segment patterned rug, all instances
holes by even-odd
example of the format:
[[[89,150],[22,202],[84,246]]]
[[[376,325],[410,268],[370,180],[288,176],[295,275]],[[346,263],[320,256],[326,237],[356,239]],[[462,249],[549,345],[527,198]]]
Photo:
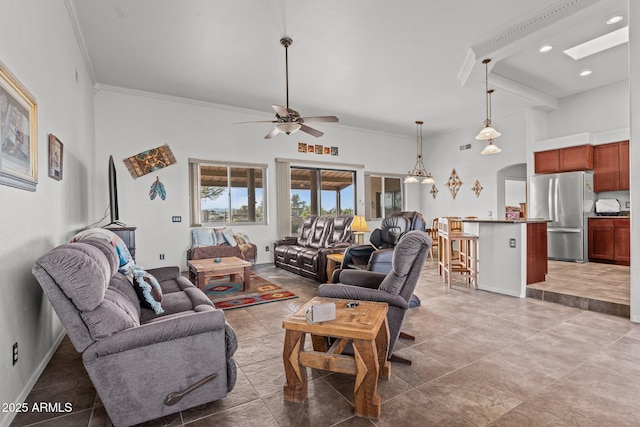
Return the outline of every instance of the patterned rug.
[[[205,286],[205,292],[217,308],[225,310],[238,308],[284,300],[298,298],[298,296],[265,279],[260,276],[255,275],[252,271],[250,281],[250,289],[244,293],[242,290],[242,283],[229,283],[229,276],[221,276],[213,279]]]

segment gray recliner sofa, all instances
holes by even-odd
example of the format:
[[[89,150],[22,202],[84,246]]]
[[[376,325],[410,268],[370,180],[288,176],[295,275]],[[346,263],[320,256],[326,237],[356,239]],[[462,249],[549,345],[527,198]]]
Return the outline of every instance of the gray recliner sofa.
[[[162,290],[162,306],[164,313],[158,317],[152,310],[140,307],[140,302],[132,285],[126,277],[118,272],[118,256],[113,246],[105,239],[89,238],[76,243],[65,244],[55,248],[36,261],[33,272],[66,330],[75,349],[82,354],[83,363],[112,423],[116,426],[127,426],[154,419],[225,397],[234,387],[236,379],[236,366],[232,357],[238,347],[235,332],[226,322],[223,312],[213,306],[208,297],[181,275],[178,267],[168,267],[148,270],[158,281]]]

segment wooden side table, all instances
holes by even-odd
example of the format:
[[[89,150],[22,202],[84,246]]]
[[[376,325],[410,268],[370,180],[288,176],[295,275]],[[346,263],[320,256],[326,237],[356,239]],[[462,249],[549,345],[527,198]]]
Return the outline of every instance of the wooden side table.
[[[336,253],[327,255],[327,264],[326,271],[329,284],[332,282],[332,277],[335,270],[340,267],[344,258],[344,253]]]
[[[306,367],[355,375],[354,398],[354,415],[367,418],[378,419],[380,415],[380,397],[377,392],[377,383],[378,377],[389,379],[391,374],[391,366],[387,358],[389,343],[389,329],[387,319],[388,307],[386,303],[359,301],[358,307],[346,308],[349,300],[315,297],[294,314],[283,320],[283,327],[286,331],[283,358],[287,383],[284,387],[284,398],[289,401],[302,402],[307,399],[307,376]],[[336,320],[309,324],[306,320],[306,312],[312,305],[329,302],[336,303]],[[306,333],[311,334],[314,350],[310,351],[304,349]],[[353,343],[354,355],[343,355],[342,352],[349,341]],[[337,339],[329,347],[329,337]]]

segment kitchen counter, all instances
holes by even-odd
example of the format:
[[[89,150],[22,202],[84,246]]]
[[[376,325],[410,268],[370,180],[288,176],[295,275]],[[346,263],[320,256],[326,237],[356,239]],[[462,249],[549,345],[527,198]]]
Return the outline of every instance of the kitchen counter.
[[[546,223],[552,221],[541,218],[525,218],[527,219],[519,218],[515,218],[511,219],[505,218],[501,219],[483,218],[479,218],[475,219],[462,219],[462,222],[477,223],[505,223],[509,224],[532,223]]]
[[[534,218],[526,219],[462,219],[464,232],[478,235],[478,256],[479,268],[478,289],[489,291],[522,298],[526,296],[526,285],[531,283],[544,282],[547,271],[547,220]]]
[[[588,216],[589,219],[630,219],[630,215],[615,215],[611,216],[597,215],[591,215],[593,216]]]

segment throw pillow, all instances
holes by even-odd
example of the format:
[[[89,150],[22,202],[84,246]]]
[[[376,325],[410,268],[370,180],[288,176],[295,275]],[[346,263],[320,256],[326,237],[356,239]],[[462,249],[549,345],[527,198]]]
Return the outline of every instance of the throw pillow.
[[[212,228],[205,227],[203,228],[196,228],[192,229],[192,247],[214,246],[217,242],[216,235]]]
[[[228,244],[233,247],[237,246],[237,242],[235,238],[234,239],[234,234],[232,230],[230,229],[226,229],[222,231],[222,234],[225,238]]]
[[[226,239],[224,235],[223,236],[223,231],[227,228],[223,226],[224,227],[214,227],[214,233],[217,243],[217,244],[221,245],[224,244],[228,244]]]
[[[243,235],[238,233],[239,234],[234,234],[234,238],[239,245],[243,245],[247,243],[245,240]]]
[[[250,244],[251,243],[249,238],[247,234],[243,233],[242,234],[242,235],[246,244]]]
[[[163,297],[161,288],[156,278],[149,273],[144,272],[146,274],[136,277],[134,275],[133,286],[142,307],[153,310],[157,314],[161,314],[165,311],[161,308],[161,304]]]

